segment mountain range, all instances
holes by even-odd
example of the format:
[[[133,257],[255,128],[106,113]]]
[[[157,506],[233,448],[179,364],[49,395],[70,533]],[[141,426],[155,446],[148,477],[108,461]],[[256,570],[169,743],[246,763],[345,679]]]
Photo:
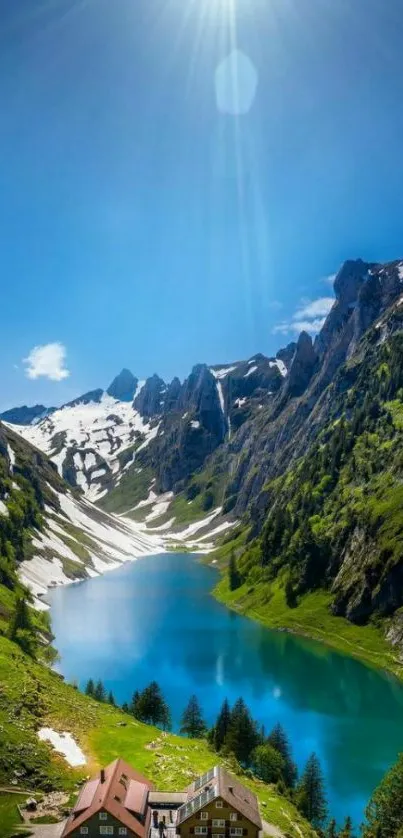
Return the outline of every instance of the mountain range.
[[[1,415],[6,433],[16,434],[51,458],[60,479],[68,483],[76,501],[125,517],[127,524],[141,523],[147,536],[174,536],[186,525],[222,538],[227,551],[232,549],[239,562],[243,596],[251,582],[269,591],[273,580],[279,581],[294,607],[307,592],[320,588],[330,592],[332,611],[358,623],[377,618],[388,620],[387,630],[394,643],[403,639],[399,610],[403,605],[403,562],[398,547],[403,530],[399,504],[403,447],[403,368],[401,357],[403,334],[403,261],[378,264],[357,260],[344,263],[334,282],[335,302],[322,328],[314,340],[305,332],[270,359],[260,354],[244,361],[210,366],[198,364],[183,383],[177,377],[167,384],[157,374],[142,382],[125,368],[106,390],[94,390],[61,407],[18,407]],[[384,528],[390,526],[393,544],[385,543]]]

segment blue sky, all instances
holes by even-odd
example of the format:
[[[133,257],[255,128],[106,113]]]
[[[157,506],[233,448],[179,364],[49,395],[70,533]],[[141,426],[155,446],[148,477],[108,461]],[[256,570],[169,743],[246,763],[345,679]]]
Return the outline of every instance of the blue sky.
[[[57,404],[93,387],[106,386],[123,365],[142,378],[157,371],[165,378],[184,376],[195,362],[225,362],[261,351],[271,354],[294,337],[300,323],[319,323],[332,290],[326,280],[345,258],[358,257],[379,261],[403,256],[403,74],[401,66],[403,7],[401,0],[20,0],[0,0],[0,312],[0,408],[22,403]],[[51,346],[32,355],[33,348]]]

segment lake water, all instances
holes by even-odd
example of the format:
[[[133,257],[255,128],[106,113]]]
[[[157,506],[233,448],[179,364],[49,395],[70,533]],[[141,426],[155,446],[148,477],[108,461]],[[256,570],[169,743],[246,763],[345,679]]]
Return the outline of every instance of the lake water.
[[[55,642],[61,656],[59,668],[68,680],[76,679],[82,688],[89,677],[101,678],[119,702],[129,701],[134,690],[143,688],[153,679],[158,681],[170,706],[175,730],[188,699],[193,692],[198,696],[207,722],[212,724],[225,696],[232,702],[242,695],[255,718],[269,730],[278,720],[282,723],[292,742],[295,758],[300,768],[313,750],[319,755],[326,774],[331,813],[340,820],[348,813],[359,823],[371,792],[403,747],[403,687],[393,678],[366,667],[353,659],[334,652],[319,644],[283,633],[275,632],[228,610],[209,595],[217,574],[186,554],[168,554],[141,559],[103,576],[70,586],[53,589],[49,594]]]

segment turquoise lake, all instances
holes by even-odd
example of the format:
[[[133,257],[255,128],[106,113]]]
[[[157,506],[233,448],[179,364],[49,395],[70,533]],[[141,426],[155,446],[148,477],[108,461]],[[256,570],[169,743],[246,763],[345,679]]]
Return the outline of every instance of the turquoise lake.
[[[272,631],[246,618],[229,611],[211,596],[210,592],[217,578],[216,573],[187,554],[166,554],[141,559],[103,576],[69,586],[52,589],[49,593],[55,644],[60,654],[59,669],[68,680],[77,680],[82,688],[90,677],[103,680],[119,702],[128,701],[135,689],[141,689],[153,679],[158,681],[170,706],[175,731],[187,700],[193,692],[198,696],[207,722],[212,724],[225,696],[232,703],[240,696],[244,697],[254,716],[269,731],[278,720],[284,726],[291,740],[296,761],[300,769],[312,751],[317,751],[326,775],[330,813],[340,820],[349,813],[357,824],[361,822],[365,806],[372,791],[403,747],[403,686],[392,677],[369,668],[353,659],[334,652],[319,644],[284,633]]]

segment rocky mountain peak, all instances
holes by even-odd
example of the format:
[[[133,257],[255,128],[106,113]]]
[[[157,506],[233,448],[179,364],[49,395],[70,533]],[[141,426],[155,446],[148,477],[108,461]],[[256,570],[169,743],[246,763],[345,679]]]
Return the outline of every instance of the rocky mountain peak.
[[[144,385],[135,399],[133,405],[143,418],[151,418],[159,415],[163,412],[167,387],[164,381],[155,373],[153,376],[147,379]]]
[[[340,269],[334,281],[334,292],[338,301],[347,306],[354,304],[357,300],[360,289],[368,275],[373,265],[365,262],[361,259],[355,260],[347,260]]]
[[[286,380],[286,390],[287,396],[295,397],[303,394],[311,380],[317,366],[318,357],[313,344],[312,338],[307,332],[303,331],[299,336],[292,362],[290,368],[288,377]]]
[[[182,386],[180,381],[178,377],[175,377],[168,386],[165,397],[165,411],[166,413],[177,410]]]
[[[52,412],[53,412],[54,408],[47,408],[41,404],[30,407],[26,406],[26,405],[8,410],[0,414],[0,420],[17,425],[30,425]]]
[[[138,383],[138,379],[134,377],[130,370],[124,368],[113,380],[107,391],[108,395],[120,401],[131,402],[135,395]]]
[[[276,355],[276,358],[284,363],[287,370],[289,372],[297,347],[297,345],[295,341],[291,342],[285,347],[279,350]]]

